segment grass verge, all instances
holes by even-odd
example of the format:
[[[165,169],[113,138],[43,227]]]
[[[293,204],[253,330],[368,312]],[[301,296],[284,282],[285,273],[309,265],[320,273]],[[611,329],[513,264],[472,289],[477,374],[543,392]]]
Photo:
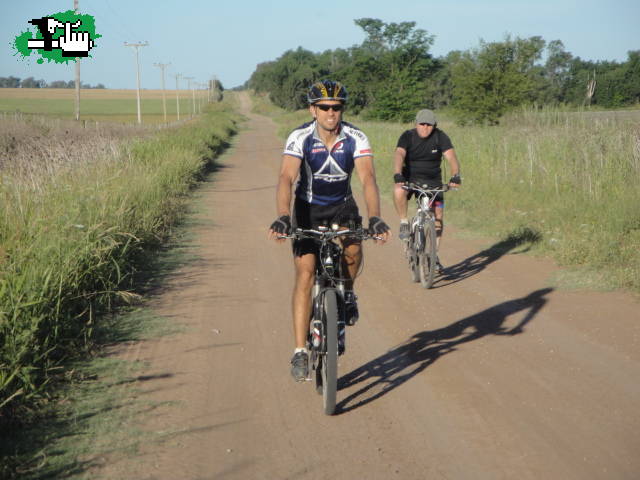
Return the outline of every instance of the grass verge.
[[[164,406],[166,402],[156,402],[146,399],[145,383],[158,375],[141,375],[141,370],[147,366],[137,361],[126,361],[123,352],[128,348],[136,348],[137,343],[181,332],[183,327],[165,318],[157,316],[141,302],[134,307],[122,307],[112,314],[101,316],[92,340],[93,352],[90,358],[71,361],[65,365],[65,374],[57,377],[55,388],[50,388],[47,400],[39,403],[39,409],[17,428],[4,432],[0,437],[0,478],[28,480],[40,480],[65,478],[84,479],[95,478],[96,471],[106,464],[138,453],[139,445],[170,440],[175,431],[152,432],[139,428],[141,418]],[[195,218],[191,206],[198,207],[190,201],[188,210],[175,224],[170,238],[159,247],[136,275],[136,283],[145,301],[150,300],[173,272],[199,259],[193,252],[192,227],[200,221]],[[213,164],[207,171],[215,173],[216,168]]]
[[[83,154],[73,158],[66,157],[53,169],[36,169],[4,164],[0,186],[0,313],[0,421],[2,432],[8,434],[33,422],[42,406],[51,400],[50,393],[71,361],[91,353],[95,347],[95,338],[103,318],[100,314],[111,310],[114,306],[137,299],[135,272],[145,269],[157,248],[167,236],[183,211],[184,201],[192,186],[200,180],[236,129],[236,116],[227,104],[217,104],[201,117],[178,128],[165,130],[142,140],[132,140],[113,148],[112,154]]]

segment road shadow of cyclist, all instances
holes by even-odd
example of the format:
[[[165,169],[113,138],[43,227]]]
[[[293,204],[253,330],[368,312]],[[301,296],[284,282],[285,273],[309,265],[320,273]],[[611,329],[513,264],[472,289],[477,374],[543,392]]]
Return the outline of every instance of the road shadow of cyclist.
[[[446,267],[432,288],[440,288],[463,280],[477,274],[486,268],[490,264],[496,261],[506,254],[525,253],[529,251],[533,245],[541,241],[542,235],[538,232],[527,227],[524,227],[510,234],[507,238],[456,264]],[[521,250],[514,252],[515,249],[523,246]]]
[[[339,402],[336,409],[337,414],[344,413],[370,403],[393,390],[424,370],[442,356],[456,350],[462,345],[489,335],[514,335],[523,333],[525,325],[536,316],[548,301],[545,296],[552,292],[553,288],[543,288],[535,291],[525,297],[519,298],[501,303],[440,329],[419,332],[397,347],[339,378],[338,383],[339,390],[361,385],[359,389]],[[509,328],[504,325],[509,316],[521,311],[525,314],[515,327]]]

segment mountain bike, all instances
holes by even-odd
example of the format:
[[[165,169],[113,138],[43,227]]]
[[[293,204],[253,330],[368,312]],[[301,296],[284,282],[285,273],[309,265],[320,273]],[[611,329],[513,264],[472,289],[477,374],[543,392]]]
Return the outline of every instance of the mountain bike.
[[[438,260],[437,253],[437,239],[435,223],[435,214],[433,204],[438,193],[449,191],[449,185],[444,185],[439,188],[430,188],[425,185],[420,185],[412,183],[408,183],[401,188],[415,193],[417,208],[416,213],[410,221],[410,238],[404,242],[404,248],[411,272],[412,282],[420,282],[425,289],[429,289],[433,284]]]
[[[316,391],[323,396],[324,414],[331,415],[335,412],[337,392],[337,380],[338,356],[345,352],[345,284],[348,280],[343,271],[343,246],[337,241],[340,237],[361,240],[381,238],[370,235],[363,227],[345,228],[335,225],[331,227],[321,226],[316,229],[296,229],[293,233],[281,238],[302,239],[313,239],[318,245],[319,253],[316,257],[315,276],[312,292],[312,309],[308,342],[310,353],[311,376],[315,377]]]

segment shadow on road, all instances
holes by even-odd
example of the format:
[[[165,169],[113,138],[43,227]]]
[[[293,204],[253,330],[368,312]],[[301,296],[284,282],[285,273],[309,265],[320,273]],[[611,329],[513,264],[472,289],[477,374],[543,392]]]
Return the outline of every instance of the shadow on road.
[[[525,253],[530,250],[532,245],[541,241],[541,235],[537,232],[528,228],[523,228],[510,234],[507,238],[476,254],[456,264],[446,267],[432,288],[440,288],[463,280],[479,273],[483,270],[490,264],[507,254],[521,253]],[[525,247],[517,252],[512,251],[521,246]]]
[[[467,317],[441,329],[419,332],[399,346],[341,377],[338,381],[338,390],[357,386],[361,388],[339,402],[336,409],[337,414],[344,413],[369,403],[390,392],[424,370],[442,356],[456,350],[462,345],[489,335],[514,335],[523,333],[525,325],[537,315],[547,302],[545,296],[552,292],[553,288],[544,288],[536,291],[527,296],[498,304],[474,315]],[[509,329],[503,325],[511,314],[527,312],[515,327]]]

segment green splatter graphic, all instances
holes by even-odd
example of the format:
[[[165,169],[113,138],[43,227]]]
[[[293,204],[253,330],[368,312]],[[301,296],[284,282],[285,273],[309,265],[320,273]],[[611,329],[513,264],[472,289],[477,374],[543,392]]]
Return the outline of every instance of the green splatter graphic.
[[[21,55],[23,59],[31,55],[32,51],[42,57],[37,60],[37,64],[43,64],[45,59],[47,62],[64,63],[77,60],[73,57],[63,57],[61,49],[52,49],[52,51],[46,51],[44,49],[28,49],[28,41],[32,39],[44,39],[38,28],[34,27],[35,31],[35,37],[32,31],[27,31],[22,33],[16,37],[13,46],[15,50],[14,56]],[[68,22],[75,23],[78,19],[82,23],[73,32],[88,32],[94,43],[92,50],[97,46],[96,40],[102,36],[95,33],[95,20],[93,16],[85,14],[77,14],[72,10],[50,14],[44,16],[53,18],[62,23]],[[64,35],[64,28],[58,27],[53,35],[53,40],[57,40]]]
[[[20,55],[26,57],[30,55],[32,51],[28,48],[27,44],[29,39],[31,39],[32,32],[26,31],[21,34],[17,36],[14,42],[14,47],[16,51],[14,55]]]

